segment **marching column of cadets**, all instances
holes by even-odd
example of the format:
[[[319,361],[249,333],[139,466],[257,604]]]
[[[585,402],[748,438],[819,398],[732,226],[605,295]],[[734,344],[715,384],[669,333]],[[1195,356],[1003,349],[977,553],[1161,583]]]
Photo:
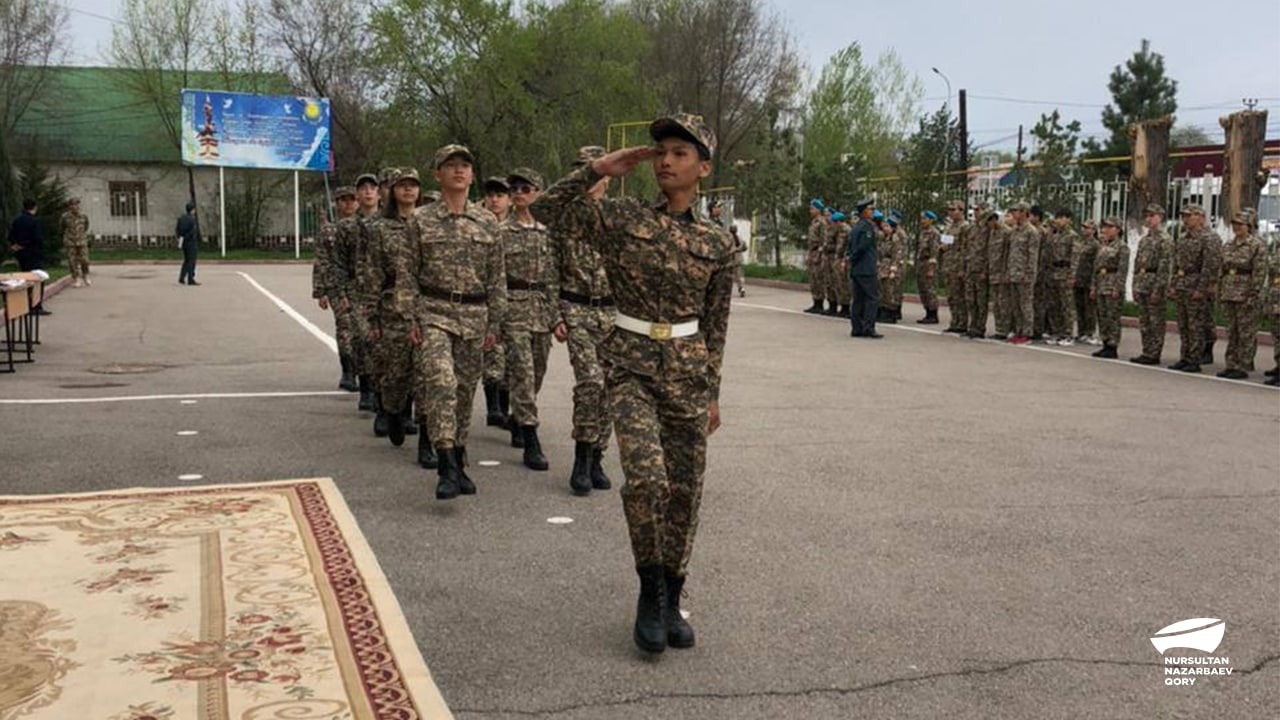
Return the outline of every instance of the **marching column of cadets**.
[[[914,261],[918,290],[925,313],[916,323],[938,324],[937,278],[941,276],[947,288],[951,322],[944,332],[1021,344],[1033,343],[1066,346],[1082,343],[1099,346],[1094,357],[1116,359],[1130,254],[1121,218],[1084,221],[1077,232],[1070,210],[1058,210],[1048,222],[1041,207],[1022,202],[1014,205],[1003,215],[979,201],[970,222],[962,202],[950,202],[941,232],[934,226],[938,216],[930,209],[921,214]],[[1244,380],[1253,370],[1259,320],[1269,316],[1273,338],[1280,329],[1280,244],[1269,251],[1256,234],[1257,213],[1249,207],[1231,217],[1232,238],[1224,242],[1208,227],[1205,209],[1194,203],[1180,209],[1182,231],[1176,240],[1165,229],[1165,209],[1157,203],[1144,207],[1144,231],[1132,259],[1134,301],[1138,308],[1142,350],[1130,363],[1160,365],[1166,329],[1166,310],[1174,308],[1181,342],[1180,358],[1169,369],[1198,374],[1213,363],[1216,339],[1215,302],[1224,315],[1227,346],[1220,378]],[[873,324],[900,322],[906,240],[898,210],[883,214],[869,197],[855,204],[861,231],[850,230],[844,213],[820,199],[811,200],[808,239],[809,282],[813,303],[803,312],[852,318],[855,337],[878,337]],[[875,296],[875,321],[852,312],[846,297],[864,287]],[[854,272],[846,261],[853,247],[869,244],[872,249]],[[1280,376],[1275,367],[1265,372],[1265,384],[1280,385]],[[988,312],[994,312],[994,334],[987,335]]]

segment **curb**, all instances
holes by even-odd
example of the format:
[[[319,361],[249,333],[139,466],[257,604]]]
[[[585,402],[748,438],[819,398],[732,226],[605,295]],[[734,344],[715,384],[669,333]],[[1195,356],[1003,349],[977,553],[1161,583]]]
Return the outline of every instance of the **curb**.
[[[198,264],[274,265],[312,264],[313,260],[309,258],[272,260],[268,259],[249,259],[241,260],[214,258],[212,259],[198,259]],[[183,260],[151,259],[130,259],[126,260],[92,260],[92,265],[181,265]]]
[[[69,275],[60,278],[47,285],[44,289],[43,298],[45,300],[55,296],[73,283],[74,279]]]
[[[745,278],[747,285],[756,285],[778,289],[808,292],[809,288],[808,284],[777,280],[749,277]],[[1275,335],[1268,333],[1259,332],[1256,337],[1258,344],[1266,346],[1273,346],[1275,341]],[[1137,318],[1121,316],[1121,327],[1132,328],[1139,328],[1139,322]],[[1177,322],[1172,321],[1166,321],[1166,334],[1178,334]],[[920,304],[919,296],[915,294],[903,293],[904,302],[910,302],[914,304]],[[1215,329],[1216,338],[1224,341],[1227,337],[1226,329],[1220,326]],[[938,301],[939,307],[948,306],[947,299],[939,296]]]

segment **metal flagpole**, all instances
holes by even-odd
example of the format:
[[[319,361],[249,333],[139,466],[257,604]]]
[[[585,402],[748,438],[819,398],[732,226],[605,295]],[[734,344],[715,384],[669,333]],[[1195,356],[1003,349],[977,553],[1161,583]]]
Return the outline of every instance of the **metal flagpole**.
[[[299,179],[299,172],[295,170],[294,175],[295,205],[294,211],[295,227],[295,259],[300,259],[300,202]]]
[[[225,167],[219,166],[219,206],[220,228],[220,241],[221,257],[226,258],[226,252],[225,191]]]

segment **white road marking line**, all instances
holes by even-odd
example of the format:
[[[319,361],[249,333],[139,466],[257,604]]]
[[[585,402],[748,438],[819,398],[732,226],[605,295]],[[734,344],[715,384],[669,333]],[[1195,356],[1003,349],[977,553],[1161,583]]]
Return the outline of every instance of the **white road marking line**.
[[[247,273],[237,270],[238,274],[269,299],[278,307],[312,334],[328,347],[334,354],[338,354],[338,347],[335,339],[299,313],[287,303],[266,289]]]
[[[573,522],[572,518],[560,516],[548,518],[547,522],[551,524],[560,525],[565,525],[569,524]]]
[[[186,399],[188,400],[182,400],[181,399],[180,404],[185,405],[193,405],[198,403],[198,401],[196,400]]]
[[[350,394],[343,391],[304,391],[302,392],[255,392],[233,393],[171,394],[132,396],[113,396],[82,398],[44,398],[22,399],[0,399],[0,405],[42,405],[65,404],[80,404],[183,399],[188,398],[213,399],[235,399],[346,396]]]
[[[177,436],[193,436],[198,435],[198,431],[192,430],[183,430],[176,433]]]
[[[1239,381],[1216,377],[1213,373],[1205,374],[1186,373],[1161,366],[1142,365],[1125,361],[1104,359],[1056,348],[1029,344],[1019,346],[992,339],[971,340],[956,336],[960,339],[1013,349],[1050,353],[1082,360],[1106,362],[1138,370],[1154,371],[1188,378],[1226,383],[1238,387],[1257,388],[1265,390],[1280,390],[1275,386],[1266,385],[1260,382]],[[734,305],[782,313],[800,315],[813,315],[799,310],[760,304],[738,302]],[[877,331],[883,329],[907,331],[940,336],[945,335],[941,331],[890,324],[877,323],[876,327]],[[835,319],[848,321],[848,318],[833,318],[829,316],[812,316],[816,319],[825,320]]]
[[[197,474],[184,474],[178,476],[178,480],[183,481],[198,481],[203,479],[203,475]]]
[[[480,460],[477,464],[483,467],[493,467],[500,466],[502,462],[495,460]]]

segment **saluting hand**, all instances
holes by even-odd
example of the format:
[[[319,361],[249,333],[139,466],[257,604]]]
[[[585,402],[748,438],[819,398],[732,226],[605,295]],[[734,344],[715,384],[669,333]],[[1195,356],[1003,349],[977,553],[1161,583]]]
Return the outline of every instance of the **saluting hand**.
[[[718,404],[718,400],[711,400],[708,407],[709,421],[708,432],[708,436],[714,434],[721,424],[720,413]]]
[[[561,343],[565,343],[568,338],[566,322],[560,321],[554,328],[553,332],[556,340]]]
[[[597,174],[607,177],[621,177],[631,172],[639,164],[654,157],[656,149],[650,146],[621,149],[605,155],[592,162],[592,168]]]

